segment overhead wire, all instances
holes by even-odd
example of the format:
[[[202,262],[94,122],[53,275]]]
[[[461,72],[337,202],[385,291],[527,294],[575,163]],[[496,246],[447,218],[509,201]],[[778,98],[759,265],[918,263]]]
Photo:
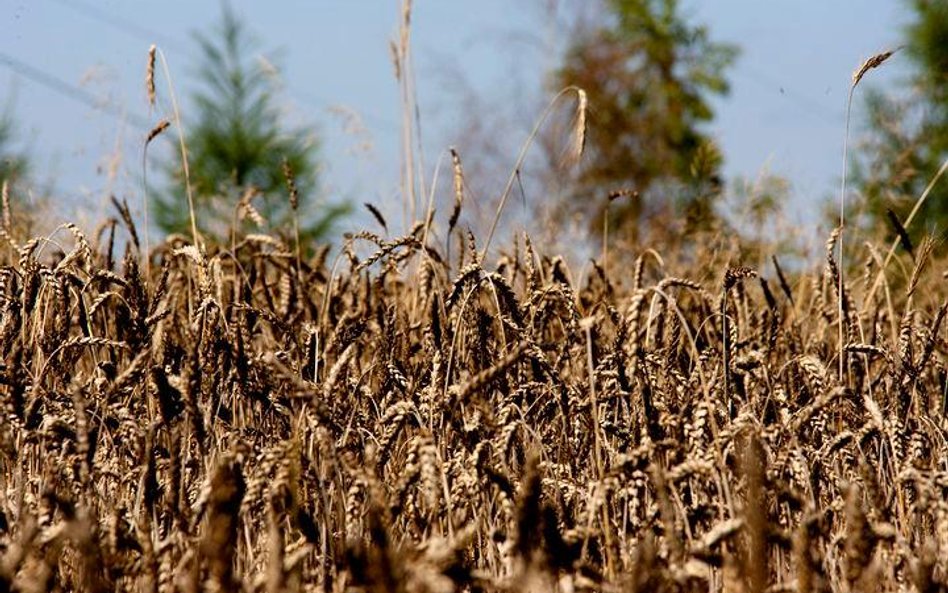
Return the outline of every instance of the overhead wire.
[[[186,49],[187,43],[174,36],[136,23],[103,10],[83,0],[54,0],[55,2],[72,10],[92,20],[97,21],[110,27],[119,30],[148,44],[155,43],[164,49],[180,56],[185,56],[189,53]],[[295,99],[323,110],[331,110],[336,103],[307,90],[301,89],[294,85],[287,84],[286,88]],[[359,115],[375,125],[388,131],[399,130],[401,126],[377,114],[358,110]]]
[[[145,130],[150,128],[149,119],[143,116],[102,100],[91,93],[52,74],[4,52],[0,51],[0,63],[17,74],[35,83],[54,91],[67,98],[76,101],[96,110],[123,118],[132,124]]]

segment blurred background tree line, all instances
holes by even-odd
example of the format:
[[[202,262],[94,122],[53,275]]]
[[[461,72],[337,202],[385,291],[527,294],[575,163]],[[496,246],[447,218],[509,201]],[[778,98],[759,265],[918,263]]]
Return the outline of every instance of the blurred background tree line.
[[[853,188],[861,194],[861,223],[866,224],[885,224],[891,213],[905,222],[916,202],[948,156],[948,4],[942,0],[909,0],[911,19],[904,32],[904,56],[911,63],[908,78],[899,90],[869,87],[866,96],[866,131],[853,159]],[[916,222],[907,230],[915,241],[932,234],[941,241],[948,237],[948,180],[942,180],[932,188],[932,192],[916,216]]]
[[[559,63],[548,76],[548,91],[574,85],[585,89],[589,96],[588,131],[585,157],[560,195],[561,212],[586,220],[593,234],[602,233],[604,212],[609,208],[609,233],[636,242],[643,228],[659,228],[668,221],[683,221],[684,231],[720,229],[726,222],[719,204],[727,184],[720,173],[724,157],[705,128],[714,116],[710,100],[728,93],[728,70],[738,56],[738,47],[714,40],[708,28],[687,19],[678,0],[602,0],[595,18],[573,31]],[[238,202],[249,197],[270,230],[286,231],[292,218],[284,162],[292,172],[300,201],[300,228],[303,241],[323,238],[348,210],[347,206],[319,204],[319,144],[313,127],[289,125],[279,105],[279,76],[259,55],[256,40],[224,2],[220,26],[210,35],[196,34],[200,55],[197,82],[184,122],[197,219],[203,233],[222,241],[236,216]],[[854,156],[851,188],[862,196],[861,222],[874,225],[894,213],[901,221],[948,153],[948,3],[930,0],[908,0],[912,19],[904,33],[911,67],[910,84],[899,93],[877,90],[868,92],[866,132]],[[163,167],[166,184],[152,196],[156,224],[164,231],[188,233],[189,223],[182,164],[178,154]],[[14,149],[14,117],[8,111],[0,121],[0,176],[16,194],[29,178],[30,158]],[[751,214],[762,227],[788,192],[786,181],[770,177],[757,187],[734,187],[752,203]],[[944,236],[948,214],[948,185],[940,184],[929,199],[913,232],[935,232]],[[554,143],[548,143],[549,176],[561,177]],[[628,197],[610,206],[606,196],[617,191]]]

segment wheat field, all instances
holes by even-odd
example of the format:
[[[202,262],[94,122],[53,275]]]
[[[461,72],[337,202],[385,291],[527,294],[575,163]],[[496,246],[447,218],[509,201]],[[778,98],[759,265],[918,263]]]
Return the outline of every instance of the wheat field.
[[[841,283],[833,233],[822,265],[791,271],[730,266],[735,254],[718,252],[680,265],[650,250],[606,271],[597,261],[583,274],[519,234],[495,257],[483,258],[475,236],[455,226],[456,212],[439,241],[423,223],[401,238],[387,239],[366,231],[350,235],[336,256],[323,248],[307,259],[277,234],[235,234],[232,245],[199,249],[186,238],[169,236],[146,257],[127,207],[119,203],[119,215],[88,235],[69,223],[47,238],[17,241],[5,217],[0,273],[0,591],[342,591],[447,593],[457,591],[944,591],[948,568],[948,466],[944,277],[930,248],[882,273],[875,259]],[[837,343],[840,308],[845,344]]]

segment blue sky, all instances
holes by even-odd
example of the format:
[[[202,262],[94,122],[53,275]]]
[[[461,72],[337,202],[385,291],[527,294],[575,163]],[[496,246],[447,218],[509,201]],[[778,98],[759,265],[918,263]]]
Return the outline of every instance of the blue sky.
[[[12,104],[23,144],[35,158],[37,171],[53,181],[61,202],[59,217],[94,223],[107,211],[111,191],[135,204],[140,193],[141,119],[157,122],[159,115],[149,114],[143,83],[147,48],[153,41],[165,50],[178,94],[188,95],[197,53],[190,33],[210,28],[219,20],[220,6],[215,1],[73,0],[0,0],[0,101]],[[900,0],[695,0],[682,2],[691,18],[709,25],[713,38],[741,45],[742,55],[731,72],[732,94],[715,102],[718,118],[709,128],[725,150],[727,177],[755,177],[764,167],[793,180],[795,214],[803,221],[818,219],[818,201],[836,191],[840,169],[846,93],[852,71],[865,57],[897,44],[906,13]],[[284,0],[267,3],[250,0],[232,0],[232,4],[280,67],[285,86],[285,104],[290,120],[315,124],[321,139],[325,190],[330,197],[385,204],[395,199],[398,183],[400,107],[388,46],[396,31],[400,4],[395,0]],[[458,87],[461,83],[485,98],[536,93],[544,71],[553,61],[549,45],[563,44],[550,9],[556,0],[478,0],[415,0],[412,26],[415,66],[427,164],[464,133]],[[871,75],[876,84],[897,85],[902,57]],[[58,84],[80,90],[69,98],[51,87]],[[492,109],[477,117],[492,118]]]

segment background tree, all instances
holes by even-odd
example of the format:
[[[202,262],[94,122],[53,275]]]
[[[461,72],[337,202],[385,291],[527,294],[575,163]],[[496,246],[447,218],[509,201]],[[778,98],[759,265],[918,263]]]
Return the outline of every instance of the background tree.
[[[0,221],[6,232],[19,239],[30,237],[44,229],[43,222],[48,220],[48,213],[49,202],[47,198],[48,187],[38,186],[32,174],[31,160],[27,151],[17,147],[19,141],[12,100],[11,98],[0,117],[0,189],[5,187],[7,203],[3,205],[3,212]]]
[[[868,131],[854,157],[852,185],[863,197],[862,223],[877,227],[882,224],[892,228],[886,220],[890,209],[902,222],[906,218],[927,184],[931,181],[948,154],[948,2],[927,0],[909,0],[908,4],[913,18],[904,30],[905,52],[909,62],[908,84],[902,86],[899,93],[886,93],[872,88],[867,92]],[[935,186],[908,231],[916,240],[924,234],[934,233],[942,237],[948,237],[948,180],[943,180]]]
[[[701,126],[714,117],[708,98],[729,92],[725,72],[738,53],[733,45],[713,42],[705,26],[690,24],[682,14],[677,0],[607,0],[604,22],[578,35],[568,50],[563,64],[554,77],[554,86],[576,85],[588,91],[590,111],[587,150],[572,193],[587,199],[571,201],[593,209],[593,229],[601,229],[601,215],[606,203],[601,197],[618,187],[637,191],[640,197],[612,206],[609,217],[628,233],[635,234],[640,222],[665,217],[671,204],[683,206],[692,224],[706,224],[713,216],[713,199],[719,194],[721,155]]]
[[[0,116],[0,183],[6,182],[11,187],[18,182],[25,179],[29,171],[29,161],[25,154],[15,149],[16,135],[15,121],[12,113],[12,109],[9,105]]]
[[[202,232],[223,240],[234,219],[239,199],[256,193],[259,197],[251,203],[272,228],[288,228],[292,215],[283,163],[292,171],[299,197],[300,233],[304,241],[323,237],[347,209],[346,205],[321,206],[317,211],[310,205],[318,188],[316,163],[317,143],[312,128],[288,128],[275,101],[277,86],[273,69],[252,53],[257,44],[244,25],[224,2],[222,22],[214,37],[197,34],[201,53],[199,73],[202,88],[193,95],[191,103],[195,116],[186,129],[191,184],[198,226]],[[170,191],[154,199],[155,219],[164,231],[191,234],[183,170],[179,155],[168,171],[171,182]]]

